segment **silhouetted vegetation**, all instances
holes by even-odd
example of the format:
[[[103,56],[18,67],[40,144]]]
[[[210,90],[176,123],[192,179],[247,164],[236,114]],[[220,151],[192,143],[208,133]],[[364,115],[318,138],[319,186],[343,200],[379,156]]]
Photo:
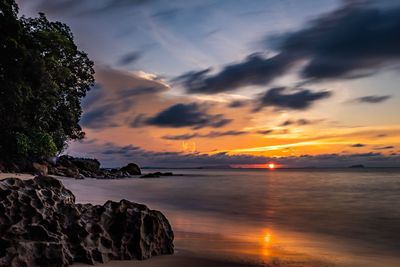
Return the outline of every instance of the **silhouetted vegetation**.
[[[94,76],[93,63],[84,52],[80,51],[74,43],[73,36],[68,26],[62,23],[48,21],[44,14],[40,14],[37,18],[18,17],[18,7],[14,0],[0,0],[0,159],[7,161],[24,158],[36,158],[53,156],[64,148],[68,140],[82,139],[85,135],[79,124],[82,111],[81,106],[81,101],[94,82]]]

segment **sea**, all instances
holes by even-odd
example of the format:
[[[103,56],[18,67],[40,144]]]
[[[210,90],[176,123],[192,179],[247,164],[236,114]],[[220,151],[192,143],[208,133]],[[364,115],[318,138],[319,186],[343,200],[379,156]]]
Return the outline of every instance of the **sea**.
[[[63,184],[75,194],[78,202],[85,203],[102,204],[108,200],[116,200],[125,199],[144,204],[151,208],[162,211],[169,220],[175,233],[176,253],[187,253],[254,263],[264,266],[334,266],[393,267],[400,266],[400,169],[372,168],[354,169],[183,169],[161,170],[144,170],[143,173],[172,171],[177,176],[164,176],[160,178],[135,178],[110,180],[90,179],[78,180],[63,178]]]

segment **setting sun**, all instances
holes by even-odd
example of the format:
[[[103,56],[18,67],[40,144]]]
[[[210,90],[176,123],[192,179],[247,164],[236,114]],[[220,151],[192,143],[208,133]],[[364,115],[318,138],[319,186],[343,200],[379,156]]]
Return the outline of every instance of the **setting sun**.
[[[264,236],[264,242],[266,243],[270,243],[271,241],[271,235],[272,234],[268,233]]]
[[[269,163],[268,166],[269,169],[275,169],[276,167],[274,163]]]

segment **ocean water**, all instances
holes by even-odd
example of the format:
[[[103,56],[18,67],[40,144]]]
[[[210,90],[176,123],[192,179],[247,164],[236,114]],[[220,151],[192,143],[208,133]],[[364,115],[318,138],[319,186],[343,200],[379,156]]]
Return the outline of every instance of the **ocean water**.
[[[187,252],[254,262],[262,264],[266,262],[278,266],[400,266],[400,169],[357,169],[305,170],[249,170],[241,169],[223,170],[171,170],[179,176],[145,179],[98,180],[94,179],[77,180],[63,179],[63,183],[76,195],[78,202],[101,204],[110,199],[118,201],[123,198],[145,204],[151,208],[162,211],[170,221],[175,232],[177,252]],[[144,172],[152,172],[158,170],[145,170]]]

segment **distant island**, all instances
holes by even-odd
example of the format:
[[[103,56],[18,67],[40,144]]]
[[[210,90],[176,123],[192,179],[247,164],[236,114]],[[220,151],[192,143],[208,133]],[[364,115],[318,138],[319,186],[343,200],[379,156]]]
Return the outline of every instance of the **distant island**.
[[[361,164],[355,164],[357,165],[352,165],[347,168],[365,168],[365,166]]]

